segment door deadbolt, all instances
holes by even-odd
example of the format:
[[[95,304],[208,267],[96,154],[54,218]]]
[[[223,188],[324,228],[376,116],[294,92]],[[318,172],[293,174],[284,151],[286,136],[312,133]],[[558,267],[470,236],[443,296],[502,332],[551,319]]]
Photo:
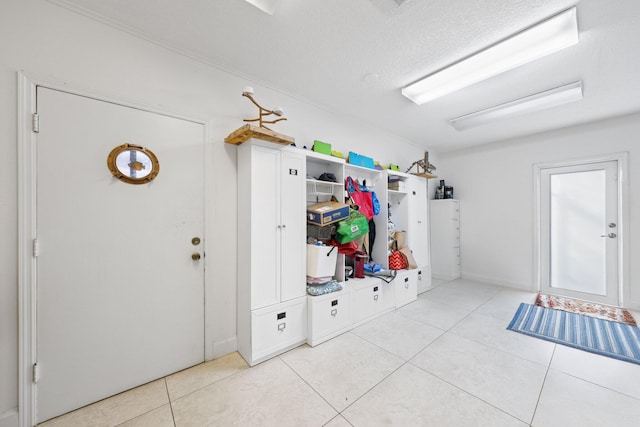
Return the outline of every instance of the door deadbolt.
[[[191,243],[195,246],[199,245],[201,242],[200,238],[198,237],[193,237]]]
[[[609,223],[608,226],[610,228],[615,228],[616,226],[616,224],[614,223]]]
[[[198,253],[193,253],[191,257],[193,259],[191,260],[197,261],[201,259],[201,255]]]

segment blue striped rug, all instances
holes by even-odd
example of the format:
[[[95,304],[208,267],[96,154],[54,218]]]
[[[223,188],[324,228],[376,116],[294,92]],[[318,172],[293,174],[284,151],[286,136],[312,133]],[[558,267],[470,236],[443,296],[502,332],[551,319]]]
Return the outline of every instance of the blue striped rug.
[[[604,320],[588,316],[521,303],[513,319],[507,329],[524,334],[571,347],[633,363],[640,364],[640,328],[617,322]]]

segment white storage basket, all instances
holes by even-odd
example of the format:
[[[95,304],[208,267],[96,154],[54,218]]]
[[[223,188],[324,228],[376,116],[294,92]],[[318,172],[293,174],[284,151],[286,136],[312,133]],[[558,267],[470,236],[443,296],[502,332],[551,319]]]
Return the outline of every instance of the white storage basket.
[[[320,246],[307,244],[307,276],[314,277],[327,277],[334,276],[335,272],[338,251],[337,247],[331,246]]]

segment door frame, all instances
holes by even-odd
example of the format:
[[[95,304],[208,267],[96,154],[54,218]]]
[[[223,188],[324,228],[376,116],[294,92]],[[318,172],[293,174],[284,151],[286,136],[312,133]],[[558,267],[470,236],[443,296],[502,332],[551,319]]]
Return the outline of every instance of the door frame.
[[[618,283],[619,305],[624,306],[625,302],[630,300],[629,276],[630,272],[629,259],[629,187],[628,164],[628,151],[594,156],[534,164],[533,169],[534,199],[533,203],[534,209],[534,234],[533,239],[534,247],[533,256],[534,290],[540,293],[542,278],[542,258],[541,235],[542,230],[541,193],[541,173],[543,169],[580,165],[610,161],[617,161],[618,185],[617,203],[618,211],[618,237],[617,241],[618,249]]]
[[[213,173],[211,143],[212,121],[201,118],[196,118],[161,110],[127,99],[120,99],[92,91],[75,88],[67,83],[35,77],[21,71],[17,72],[18,129],[17,139],[18,147],[18,308],[19,312],[18,375],[19,425],[23,427],[32,427],[36,419],[36,406],[37,390],[34,382],[35,370],[34,365],[37,361],[37,325],[36,261],[33,255],[33,241],[37,236],[37,219],[36,212],[37,188],[36,145],[37,135],[32,130],[32,114],[37,111],[36,90],[38,86],[73,94],[192,122],[203,125],[204,129],[204,224],[204,253],[213,253],[210,236],[214,223],[210,210]],[[214,359],[213,290],[213,268],[207,268],[207,257],[203,258],[204,279],[203,287],[204,291],[204,360]]]

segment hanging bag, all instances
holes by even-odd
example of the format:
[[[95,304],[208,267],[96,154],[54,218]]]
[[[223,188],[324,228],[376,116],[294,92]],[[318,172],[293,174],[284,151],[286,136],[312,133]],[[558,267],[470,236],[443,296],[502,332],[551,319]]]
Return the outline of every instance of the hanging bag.
[[[337,249],[339,254],[349,255],[353,255],[357,251],[359,247],[357,242],[355,240],[350,242],[344,243],[340,243],[334,239],[331,240],[331,245],[338,248]]]
[[[364,215],[368,221],[369,220],[373,219],[374,215],[372,196],[371,192],[365,192],[361,191],[358,185],[354,183],[352,177],[347,177],[345,181],[345,188],[349,196],[358,207],[358,211]]]
[[[338,224],[335,235],[335,240],[341,244],[353,241],[361,237],[369,232],[368,220],[360,211],[351,210],[349,218],[341,221]]]
[[[361,192],[367,192],[371,193],[372,203],[372,207],[374,215],[378,215],[380,212],[380,203],[375,192],[375,191],[370,190],[366,185],[359,185],[358,187]],[[366,179],[364,182],[366,183]]]
[[[397,241],[394,241],[395,250],[394,248],[389,256],[389,270],[399,270],[406,269],[408,265],[407,259],[404,253],[397,249]]]

